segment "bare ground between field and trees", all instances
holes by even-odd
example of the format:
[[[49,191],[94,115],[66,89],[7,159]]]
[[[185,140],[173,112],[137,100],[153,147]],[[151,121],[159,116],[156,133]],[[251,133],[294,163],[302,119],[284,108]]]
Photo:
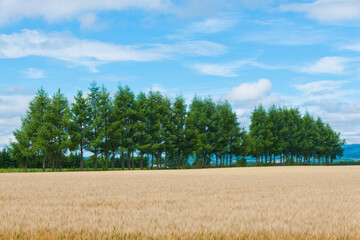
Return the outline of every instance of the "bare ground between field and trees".
[[[65,239],[82,238],[93,239],[97,238],[130,239],[142,238],[221,239],[360,239],[360,166],[327,167],[321,166],[308,166],[303,167],[234,168],[228,169],[175,170],[151,171],[140,171],[37,173],[9,173],[0,175],[0,238],[43,239],[61,238]]]

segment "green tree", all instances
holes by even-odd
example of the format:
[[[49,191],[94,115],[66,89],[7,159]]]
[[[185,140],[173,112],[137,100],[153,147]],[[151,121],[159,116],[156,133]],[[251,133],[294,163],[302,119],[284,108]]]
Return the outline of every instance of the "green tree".
[[[30,102],[29,106],[28,115],[28,122],[26,126],[27,130],[33,133],[31,134],[32,150],[33,152],[37,152],[42,155],[42,166],[43,172],[45,172],[46,162],[46,155],[48,154],[49,144],[51,138],[50,134],[52,126],[46,118],[47,117],[49,108],[51,101],[47,94],[43,88],[38,90],[38,91],[34,99]]]
[[[109,152],[111,148],[111,137],[113,136],[112,131],[112,123],[113,119],[112,114],[113,110],[112,101],[110,97],[110,93],[108,92],[104,86],[103,86],[100,92],[99,97],[99,113],[101,121],[101,128],[100,133],[98,136],[98,140],[100,143],[100,147],[105,156],[105,167],[107,171],[108,169],[109,155]]]
[[[123,87],[119,86],[114,98],[114,125],[113,129],[118,135],[119,144],[121,153],[122,164],[122,168],[124,171],[124,152],[128,153],[127,154],[128,167],[129,171],[131,167],[130,164],[130,160],[134,158],[131,156],[135,150],[134,143],[134,138],[136,123],[135,125],[136,117],[134,107],[135,98],[134,94],[129,87]]]
[[[57,156],[60,172],[62,169],[62,159],[63,155],[69,148],[71,144],[70,137],[68,129],[70,124],[70,111],[68,102],[67,98],[63,95],[59,89],[54,95],[49,106],[46,117],[49,123],[51,129],[51,133],[50,142],[54,143],[55,156],[56,154]],[[54,171],[54,157],[52,166]]]
[[[151,137],[148,133],[149,129],[148,118],[147,110],[148,112],[147,99],[146,94],[142,92],[140,92],[137,96],[136,98],[135,105],[136,120],[135,125],[135,133],[134,135],[137,148],[139,150],[140,160],[140,169],[143,169],[143,155],[149,153],[149,151],[151,146],[150,141],[151,141]]]
[[[72,144],[70,149],[75,150],[80,149],[80,170],[83,171],[83,158],[84,148],[87,144],[86,133],[89,123],[89,111],[88,113],[89,108],[86,100],[83,96],[82,90],[81,92],[80,89],[75,97],[75,101],[76,102],[72,103],[71,112],[70,130],[71,142]]]
[[[98,155],[102,144],[100,138],[102,123],[100,108],[100,90],[96,83],[92,82],[90,88],[90,92],[87,98],[87,103],[89,116],[88,121],[89,119],[89,124],[87,130],[86,137],[87,135],[86,141],[87,145],[86,146],[88,151],[92,152],[94,155],[94,162],[95,170],[97,170],[98,164]]]
[[[173,129],[174,131],[172,135],[174,140],[174,146],[173,150],[178,153],[177,154],[177,162],[179,169],[181,165],[184,168],[186,155],[185,156],[186,148],[186,129],[185,129],[187,113],[185,101],[184,97],[180,95],[181,96],[177,96],[173,104],[173,108],[172,112],[173,118],[172,117]],[[182,162],[181,160],[182,157]]]
[[[256,158],[256,163],[260,163],[260,158],[262,161],[262,157],[264,153],[265,155],[266,141],[264,132],[266,131],[266,112],[263,106],[261,104],[260,106],[255,108],[252,113],[251,117],[251,123],[249,127],[250,131],[251,145],[252,143],[251,150],[251,155]]]

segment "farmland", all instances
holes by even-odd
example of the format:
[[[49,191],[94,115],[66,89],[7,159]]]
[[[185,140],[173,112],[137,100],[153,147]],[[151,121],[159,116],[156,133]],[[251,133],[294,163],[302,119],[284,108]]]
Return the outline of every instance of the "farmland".
[[[196,239],[213,238],[227,238],[231,239],[244,238],[325,239],[360,238],[360,166],[298,166],[292,167],[240,168],[188,170],[123,171],[89,172],[21,173],[8,173],[0,174],[0,238],[96,238],[191,238]]]

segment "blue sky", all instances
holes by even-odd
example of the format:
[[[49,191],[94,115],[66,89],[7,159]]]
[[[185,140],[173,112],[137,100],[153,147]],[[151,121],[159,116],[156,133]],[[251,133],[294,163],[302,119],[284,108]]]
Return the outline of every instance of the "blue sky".
[[[157,90],[171,98],[183,93],[189,103],[194,96],[212,96],[215,101],[227,99],[232,105],[243,125],[247,127],[252,109],[257,105],[298,106],[302,112],[308,111],[316,117],[320,116],[342,134],[348,143],[360,143],[360,0],[307,0],[301,1],[279,0],[95,0],[26,0],[0,0],[0,147],[8,143],[13,131],[21,125],[21,118],[26,112],[28,103],[41,86],[51,95],[60,87],[71,102],[77,90],[87,91],[91,81],[97,81],[100,85],[104,84],[110,92],[115,92],[119,84],[130,86],[134,92]]]

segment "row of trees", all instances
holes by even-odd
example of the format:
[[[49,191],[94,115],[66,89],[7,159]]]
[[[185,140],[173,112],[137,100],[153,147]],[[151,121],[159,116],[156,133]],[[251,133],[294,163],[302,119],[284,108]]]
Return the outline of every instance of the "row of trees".
[[[84,167],[84,150],[92,153],[91,161],[97,171],[99,160],[104,160],[104,169],[113,168],[118,160],[121,168],[135,169],[135,166],[155,168],[175,167],[180,168],[188,167],[191,161],[194,167],[231,166],[233,159],[252,155],[258,163],[266,163],[269,157],[270,163],[275,164],[275,156],[280,156],[280,163],[310,163],[309,158],[314,157],[333,160],[336,156],[341,156],[343,142],[333,130],[319,119],[315,121],[308,113],[302,117],[298,109],[289,109],[272,107],[267,111],[261,106],[253,110],[249,135],[241,126],[229,103],[225,101],[216,103],[210,98],[195,97],[188,107],[183,96],[178,96],[173,102],[158,92],[140,93],[136,96],[129,88],[120,86],[112,98],[104,86],[100,88],[96,83],[91,83],[87,97],[79,90],[71,106],[66,98],[59,90],[50,98],[43,88],[38,91],[36,96],[30,103],[27,113],[22,119],[22,127],[14,132],[16,141],[10,143],[10,152],[13,159],[21,159],[21,165],[27,168],[28,164],[41,159],[43,171],[48,167],[62,169],[65,160],[71,162],[74,157],[68,157],[69,151],[78,153],[80,170]]]
[[[19,167],[17,161],[11,157],[11,154],[8,148],[3,148],[1,152],[0,150],[0,168],[15,168]]]
[[[173,103],[167,98],[158,92],[140,93],[136,96],[128,87],[119,87],[113,98],[105,88],[92,83],[86,98],[80,90],[75,97],[75,101],[70,106],[67,99],[59,90],[50,98],[42,88],[38,91],[36,96],[30,103],[28,113],[23,117],[21,129],[14,132],[16,141],[11,143],[12,154],[16,157],[22,159],[25,169],[31,160],[41,158],[43,171],[48,167],[61,169],[63,156],[69,151],[80,151],[80,168],[83,169],[83,154],[85,150],[93,153],[94,163],[94,168],[97,169],[99,156],[103,156],[105,160],[105,168],[114,167],[115,157],[120,156],[122,170],[126,163],[128,169],[135,169],[134,159],[137,155],[140,159],[140,168],[144,168],[143,157],[150,158],[151,168],[166,168],[170,165],[180,168],[186,166],[190,157],[195,157],[195,167],[210,166],[211,160],[216,155],[216,166],[227,166],[231,164],[233,156],[240,156],[246,152],[245,145],[246,133],[240,126],[236,116],[229,103],[223,102],[215,104],[210,97],[202,99],[195,97],[189,107],[185,104],[185,100],[182,96],[178,96]]]
[[[256,162],[275,163],[275,157],[278,156],[281,163],[285,162],[291,164],[297,163],[304,164],[310,164],[311,160],[315,164],[316,159],[320,165],[322,162],[326,164],[332,163],[335,158],[343,156],[343,150],[342,146],[345,144],[345,140],[340,140],[340,134],[332,130],[329,124],[323,122],[320,117],[315,120],[307,111],[303,117],[297,108],[278,108],[274,106],[270,107],[267,112],[261,105],[254,109],[251,118],[250,133],[251,145],[250,154],[256,158]]]

